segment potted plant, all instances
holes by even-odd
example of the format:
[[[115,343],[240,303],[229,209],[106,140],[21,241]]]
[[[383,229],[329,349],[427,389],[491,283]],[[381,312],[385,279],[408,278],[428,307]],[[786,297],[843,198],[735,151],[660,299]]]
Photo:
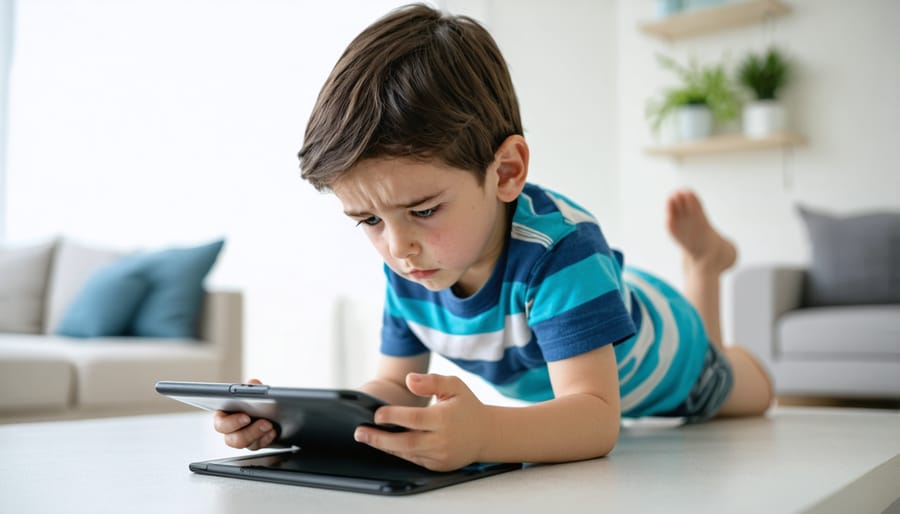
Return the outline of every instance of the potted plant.
[[[737,82],[752,93],[754,100],[746,104],[743,111],[743,132],[750,137],[761,137],[783,131],[786,125],[785,109],[777,97],[789,77],[789,64],[783,55],[774,47],[770,47],[764,54],[748,54],[739,64],[737,72]]]
[[[646,114],[654,131],[658,131],[663,122],[674,116],[680,140],[690,140],[708,137],[712,131],[713,120],[728,121],[736,118],[740,104],[737,93],[723,66],[719,65],[702,67],[692,60],[688,66],[683,66],[667,56],[657,55],[660,65],[674,72],[682,81],[681,87],[666,89],[661,99],[652,99],[648,102]]]

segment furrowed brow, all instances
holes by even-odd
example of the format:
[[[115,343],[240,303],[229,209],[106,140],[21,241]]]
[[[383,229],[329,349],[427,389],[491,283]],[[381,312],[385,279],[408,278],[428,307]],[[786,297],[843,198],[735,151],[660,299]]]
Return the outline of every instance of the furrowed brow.
[[[442,194],[440,193],[436,193],[431,195],[408,202],[397,204],[391,207],[395,208],[408,209],[425,203],[434,200]],[[344,212],[348,217],[357,218],[366,218],[372,216],[372,214],[366,211],[349,211],[345,210]]]

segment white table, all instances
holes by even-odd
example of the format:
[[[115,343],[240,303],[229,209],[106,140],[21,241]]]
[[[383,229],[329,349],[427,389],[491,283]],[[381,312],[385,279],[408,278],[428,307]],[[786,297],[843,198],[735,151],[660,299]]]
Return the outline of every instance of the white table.
[[[794,512],[812,508],[823,513],[849,500],[857,512],[882,512],[891,502],[883,495],[900,492],[900,459],[892,459],[900,453],[900,412],[847,409],[780,408],[766,418],[720,421],[689,427],[660,426],[650,423],[625,429],[613,454],[608,458],[561,465],[538,466],[407,497],[385,497],[198,475],[187,470],[190,461],[224,457],[247,452],[227,449],[212,429],[210,415],[197,413],[0,426],[0,513],[204,513],[289,512],[330,513],[430,513],[503,512],[555,514],[578,512]],[[880,465],[881,497],[849,498],[854,487],[844,487]],[[872,490],[871,480],[855,490]]]

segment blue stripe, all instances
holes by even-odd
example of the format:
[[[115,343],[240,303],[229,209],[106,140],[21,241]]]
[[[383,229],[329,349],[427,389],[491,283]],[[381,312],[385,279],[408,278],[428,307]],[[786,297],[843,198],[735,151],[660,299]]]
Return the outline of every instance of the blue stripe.
[[[616,343],[626,339],[635,333],[634,326],[621,300],[619,291],[612,291],[548,320],[535,324],[531,327],[539,339],[546,361],[555,361],[581,354],[611,343]],[[579,331],[573,331],[572,327],[588,327]]]
[[[507,316],[525,312],[525,306],[519,303],[495,304],[491,309],[481,312],[471,313],[465,312],[455,313],[445,307],[445,305],[421,300],[406,299],[401,301],[397,296],[388,293],[385,303],[385,312],[395,317],[438,330],[447,334],[466,335],[486,333],[499,331],[504,329]],[[502,284],[500,298],[524,298],[525,284],[517,283]]]
[[[404,319],[391,316],[385,311],[383,318],[381,333],[381,345],[380,349],[381,353],[391,356],[402,357],[417,355],[427,352],[428,350],[409,329]]]
[[[529,211],[538,214],[545,214],[558,212],[558,208],[547,194],[546,190],[534,184],[527,183],[523,190],[523,195],[527,197],[530,202],[528,207],[533,207]],[[522,199],[520,196],[520,203]]]
[[[529,317],[532,323],[536,324],[555,317],[565,312],[611,292],[617,293],[610,300],[622,305],[622,296],[617,287],[617,271],[614,262],[608,257],[594,254],[547,277],[539,284],[540,288]]]
[[[545,275],[550,275],[590,256],[601,255],[608,258],[614,265],[613,277],[618,277],[621,266],[618,264],[618,260],[606,245],[598,242],[588,243],[581,237],[587,237],[591,239],[600,239],[598,227],[591,224],[583,223],[578,226],[578,234],[564,239],[555,244],[552,249],[552,259],[545,258],[546,263],[541,263],[540,274]],[[519,261],[515,255],[513,262]],[[589,233],[594,233],[594,235],[584,235]],[[547,253],[545,249],[544,253],[545,257]],[[536,286],[540,282],[534,282]]]

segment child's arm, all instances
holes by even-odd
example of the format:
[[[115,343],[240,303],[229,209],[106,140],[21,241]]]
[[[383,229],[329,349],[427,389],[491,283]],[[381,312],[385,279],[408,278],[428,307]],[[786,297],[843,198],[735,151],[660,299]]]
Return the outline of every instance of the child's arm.
[[[585,459],[607,455],[614,446],[618,435],[620,416],[617,365],[611,344],[591,352],[548,364],[555,399],[528,407],[508,407],[486,406],[456,377],[410,374],[405,382],[409,390],[423,397],[436,397],[437,402],[427,408],[384,406],[376,412],[375,421],[380,424],[390,423],[404,426],[412,430],[404,433],[389,433],[365,427],[357,428],[356,439],[434,470],[455,469],[475,461],[490,462],[555,462]]]
[[[430,353],[426,352],[412,357],[396,357],[381,355],[379,359],[376,377],[358,388],[360,390],[394,405],[423,407],[428,404],[429,398],[412,394],[405,384],[406,378],[410,373],[423,373],[427,372],[430,360]]]

